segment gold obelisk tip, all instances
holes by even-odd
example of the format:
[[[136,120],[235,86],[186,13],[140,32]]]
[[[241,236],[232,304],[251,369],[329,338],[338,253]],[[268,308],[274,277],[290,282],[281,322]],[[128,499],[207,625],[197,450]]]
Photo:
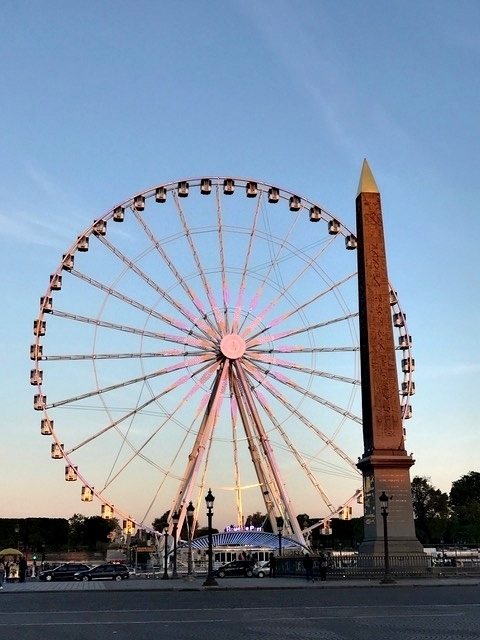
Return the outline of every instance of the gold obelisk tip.
[[[372,173],[366,159],[364,159],[361,172],[357,194],[357,196],[361,193],[380,193]]]

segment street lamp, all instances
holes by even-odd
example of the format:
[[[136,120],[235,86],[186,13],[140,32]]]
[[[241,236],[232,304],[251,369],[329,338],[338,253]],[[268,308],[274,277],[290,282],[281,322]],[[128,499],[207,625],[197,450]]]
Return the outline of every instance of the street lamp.
[[[384,490],[379,497],[381,504],[381,513],[383,520],[384,548],[384,577],[381,581],[382,584],[391,584],[396,582],[390,575],[389,549],[388,548],[388,526],[387,522],[388,516],[388,506],[390,497],[386,495]]]
[[[192,549],[193,525],[195,509],[191,501],[190,502],[186,509],[187,518],[188,536],[188,580],[194,580],[193,572]]]
[[[203,586],[219,586],[215,579],[213,575],[213,542],[212,527],[213,505],[215,499],[210,488],[205,499],[207,509],[208,527],[208,574]]]
[[[177,570],[177,535],[179,519],[179,515],[175,511],[172,517],[173,527],[174,549],[173,564],[172,579],[178,579]]]
[[[168,529],[164,529],[164,572],[162,578],[162,580],[167,580],[169,579],[168,570]]]
[[[283,555],[282,554],[282,537],[283,531],[284,521],[282,517],[278,517],[277,520],[278,543],[279,552],[279,556]]]

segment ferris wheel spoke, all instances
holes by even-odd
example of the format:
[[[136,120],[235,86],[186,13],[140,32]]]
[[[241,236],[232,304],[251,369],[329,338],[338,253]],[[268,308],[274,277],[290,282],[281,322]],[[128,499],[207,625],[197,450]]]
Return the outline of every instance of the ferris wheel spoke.
[[[145,313],[147,317],[152,317],[190,335],[195,336],[201,340],[204,334],[196,333],[188,326],[177,317],[169,316],[159,312],[120,292],[112,287],[98,281],[76,270],[72,269],[70,273],[90,285],[121,301],[127,305],[137,309]]]
[[[257,383],[262,383],[266,390],[282,405],[286,408],[311,430],[327,445],[341,457],[344,461],[348,463],[350,467],[358,471],[355,462],[339,447],[335,443],[335,442],[324,433],[315,425],[301,412],[293,405],[291,404],[283,394],[279,393],[275,387],[267,380],[260,376],[257,368],[247,366],[246,369]],[[356,422],[361,422],[357,416],[353,416],[350,418]],[[344,411],[339,408],[340,414],[345,415]]]
[[[258,333],[255,337],[250,339],[247,343],[249,349],[258,345],[264,344],[266,342],[275,341],[296,336],[315,330],[334,325],[334,324],[350,320],[358,316],[358,312],[351,313],[334,318],[307,326],[299,327],[298,328],[272,335],[260,337],[264,332],[264,330]]]
[[[350,274],[304,302],[300,304],[296,303],[292,306],[291,310],[271,320],[265,328],[260,332],[254,335],[257,335],[278,325],[293,316],[298,314],[320,300],[322,298],[338,289],[356,276],[356,272]],[[244,335],[245,338],[259,323],[263,318],[261,313],[258,319],[257,317],[247,329]],[[270,306],[265,310],[265,314],[271,311],[282,297],[287,294],[289,287],[287,287],[275,300],[275,304]],[[293,285],[293,281],[289,284]]]
[[[250,334],[278,304],[280,300],[286,296],[293,287],[319,260],[326,247],[323,244],[318,251],[312,256],[308,255],[304,255],[303,267],[292,277],[286,286],[283,282],[279,281],[279,292],[277,296],[271,299],[268,305],[260,312],[256,314],[255,318],[245,329],[243,333],[244,337],[248,337]],[[303,309],[348,281],[357,274],[354,273],[347,276],[337,283],[334,283],[324,291],[314,296],[300,305],[295,304],[290,312],[285,314],[285,318],[281,316],[274,322],[268,325],[273,326],[282,320],[287,318]],[[302,256],[302,252],[297,252],[297,256]]]
[[[207,353],[204,351],[187,351],[177,349],[173,350],[165,350],[160,353],[156,352],[119,353],[102,353],[80,354],[66,354],[44,355],[38,358],[39,361],[88,361],[130,359],[159,358],[173,357],[195,358],[200,354]]]
[[[205,349],[212,348],[212,342],[209,340],[184,336],[180,336],[164,334],[154,331],[150,331],[136,327],[124,325],[94,318],[66,312],[58,310],[54,310],[52,315],[73,321],[93,325],[95,326],[151,338],[174,343],[187,345],[193,347],[201,348]]]
[[[184,232],[186,238],[199,275],[205,291],[217,325],[217,334],[221,335],[225,333],[225,320],[221,315],[217,301],[210,285],[206,277],[204,268],[202,264],[191,233],[190,228],[186,220],[180,201],[176,192],[174,192],[174,201]],[[205,315],[205,309],[201,306],[202,313]],[[219,233],[221,237],[221,227]],[[196,306],[197,303],[192,300]],[[199,305],[202,304],[198,300]]]
[[[138,265],[112,244],[103,236],[98,236],[99,241],[127,266],[133,272],[143,281],[163,298],[183,316],[187,318],[197,329],[208,337],[210,333],[211,327],[205,320],[209,320],[204,314],[201,319],[197,317],[178,301],[173,298],[167,291],[160,286],[138,267]],[[158,241],[155,240],[157,248],[161,251]],[[173,264],[168,263],[170,268],[174,269]],[[179,284],[183,284],[183,279],[181,279]]]
[[[97,438],[111,430],[116,429],[123,423],[141,413],[147,408],[168,394],[173,390],[181,386],[191,379],[191,374],[187,374],[177,379],[161,391],[153,396],[137,407],[132,410],[128,411],[118,419],[113,421],[108,425],[73,447],[68,451],[71,453],[89,444]],[[214,373],[217,368],[217,364],[215,363],[208,366],[192,389],[184,397],[180,405],[187,403],[195,391]],[[173,414],[169,414],[171,419]]]
[[[289,244],[289,239],[298,223],[299,217],[295,216],[289,226],[280,242],[276,248],[276,253],[272,252],[269,260],[267,264],[267,268],[263,277],[258,287],[252,297],[248,309],[250,314],[258,315],[256,308],[261,299],[267,284],[272,279],[272,273],[275,273],[281,260],[282,253],[285,251]],[[271,251],[273,249],[270,241],[268,245]],[[268,223],[267,217],[265,218],[267,225]],[[272,230],[267,229],[267,233]],[[240,329],[244,330],[243,325]]]
[[[355,422],[361,424],[361,418],[353,414],[347,410],[326,399],[314,393],[310,390],[296,383],[295,381],[280,373],[275,372],[270,369],[263,369],[257,365],[258,369],[264,374],[278,382],[290,388],[302,396],[308,397],[322,405]]]
[[[214,367],[211,367],[209,372],[205,373],[200,380],[182,399],[174,410],[166,415],[164,419],[158,426],[140,446],[134,447],[126,436],[123,436],[123,443],[127,444],[132,451],[130,457],[115,471],[116,461],[112,465],[110,473],[101,490],[102,492],[108,489],[128,468],[138,457],[153,465],[163,474],[164,482],[168,478],[175,478],[180,481],[181,478],[172,472],[173,460],[168,468],[162,467],[148,457],[143,452],[148,445],[158,434],[163,429],[175,420],[175,416],[183,405],[188,402],[195,392],[206,380],[213,373]],[[176,388],[184,384],[189,378],[183,377],[175,382],[174,387]],[[77,448],[92,441],[91,438],[76,447]],[[134,417],[139,411],[131,412],[130,417]],[[181,449],[180,447],[176,456],[178,456]],[[118,453],[116,459],[118,462]],[[158,395],[155,399],[159,399]],[[126,415],[123,419],[127,419]],[[100,434],[96,434],[96,437]]]
[[[98,396],[104,397],[110,392],[125,388],[129,386],[145,382],[149,380],[159,378],[164,375],[196,365],[207,363],[211,363],[212,359],[209,355],[201,357],[197,356],[187,362],[181,361],[169,366],[141,376],[123,381],[119,383],[105,387],[96,389],[86,393],[61,400],[47,405],[48,409],[75,403]]]
[[[260,363],[267,365],[274,365],[280,368],[284,368],[293,371],[338,381],[357,386],[361,384],[360,380],[353,378],[336,374],[321,370],[315,369],[279,359],[269,354],[255,354],[249,351],[245,359],[254,364]]]
[[[247,247],[244,258],[241,278],[237,300],[234,313],[232,328],[232,332],[238,332],[238,328],[241,310],[243,309],[243,304],[247,280],[248,271],[251,260],[252,251],[258,225],[259,217],[263,200],[263,190],[257,200]]]
[[[249,348],[248,353],[270,354],[280,353],[284,354],[289,353],[296,353],[300,354],[305,353],[309,354],[318,353],[350,352],[354,353],[359,351],[359,347],[357,346],[320,347],[308,346],[303,347],[301,346],[281,346],[275,345],[271,348],[262,349],[257,347]]]
[[[296,460],[307,476],[311,483],[315,488],[325,504],[327,505],[331,512],[334,510],[333,504],[329,497],[318,481],[307,462],[298,449],[297,449],[280,423],[276,418],[264,395],[260,392],[258,388],[253,388],[252,392],[255,396],[277,431],[280,435],[289,451],[291,451]]]
[[[159,242],[139,211],[134,208],[133,211],[135,216],[154,247],[160,255],[169,269],[176,279],[178,283],[182,288],[202,318],[201,322],[188,310],[182,306],[178,310],[182,309],[192,323],[197,325],[207,336],[212,332],[216,333],[216,326],[211,322],[201,301],[188,286],[186,281],[173,262],[168,255],[163,245]]]
[[[222,202],[220,196],[220,191],[217,184],[216,191],[216,206],[217,216],[218,238],[220,258],[220,264],[222,288],[223,312],[224,318],[222,327],[224,333],[229,333],[229,321],[228,312],[230,301],[230,295],[226,273],[225,247],[224,244],[224,226],[222,213]]]

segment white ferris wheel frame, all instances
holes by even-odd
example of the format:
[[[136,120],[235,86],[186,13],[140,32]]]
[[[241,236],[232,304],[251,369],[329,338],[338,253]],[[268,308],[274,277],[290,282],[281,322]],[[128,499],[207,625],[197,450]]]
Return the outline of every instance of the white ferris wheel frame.
[[[129,528],[139,527],[149,530],[149,526],[107,499],[101,490],[95,489],[75,463],[74,451],[85,443],[79,443],[73,448],[65,448],[50,415],[53,409],[111,391],[116,386],[48,402],[44,387],[42,362],[75,358],[73,354],[53,355],[44,353],[42,339],[46,335],[47,317],[57,314],[70,321],[102,326],[106,329],[130,331],[130,327],[89,316],[56,311],[53,304],[55,293],[61,289],[64,274],[73,275],[109,296],[114,296],[151,316],[159,315],[165,320],[162,313],[117,290],[115,284],[94,280],[76,269],[74,259],[77,253],[87,253],[91,237],[96,239],[130,271],[152,288],[176,310],[183,320],[168,319],[176,331],[185,331],[185,319],[194,328],[184,340],[184,347],[194,354],[201,386],[207,378],[212,380],[210,400],[204,408],[199,427],[178,487],[171,499],[169,531],[173,528],[172,515],[177,512],[180,528],[186,517],[186,508],[194,496],[194,487],[204,490],[206,479],[205,463],[227,387],[235,400],[235,408],[245,433],[257,479],[262,491],[265,506],[273,531],[279,518],[284,521],[284,533],[304,543],[304,534],[275,457],[264,422],[266,416],[279,432],[308,479],[316,488],[327,507],[330,516],[339,513],[358,495],[358,491],[339,507],[333,505],[318,480],[273,413],[263,395],[253,388],[257,385],[274,394],[275,375],[269,371],[269,364],[275,357],[256,350],[262,347],[262,321],[271,309],[266,309],[241,332],[242,291],[238,295],[236,304],[227,299],[228,270],[225,264],[225,249],[220,232],[219,247],[219,269],[224,286],[219,301],[211,289],[183,211],[183,200],[194,190],[216,199],[218,228],[222,226],[220,198],[244,190],[247,198],[268,201],[269,206],[287,202],[291,212],[308,217],[310,222],[326,224],[330,235],[344,237],[346,249],[356,249],[356,236],[351,230],[323,207],[291,191],[261,181],[229,176],[179,179],[155,186],[121,202],[91,224],[65,252],[41,299],[39,315],[34,322],[34,342],[29,351],[34,365],[29,379],[35,388],[34,409],[43,413],[41,434],[53,437],[52,456],[65,460],[65,479],[82,481],[82,500],[91,501],[94,497],[102,503],[102,515],[122,517]],[[143,215],[146,202],[152,199],[159,204],[163,203],[171,197],[179,217],[209,305],[208,313],[153,233]],[[130,258],[108,240],[107,222],[122,222],[127,214],[134,217],[153,248],[160,254],[192,304],[193,312],[144,273],[136,260]],[[403,420],[411,417],[410,397],[414,393],[412,345],[404,313],[400,306],[396,292],[390,284],[393,329],[398,333],[398,351],[402,353],[400,396]],[[286,398],[281,398],[284,408],[293,413],[306,428],[315,430],[319,438],[356,471],[355,462],[336,443],[313,424]],[[238,519],[242,518],[240,486],[236,487]],[[240,290],[244,286],[249,264],[246,255]],[[144,382],[156,374],[151,373],[129,381],[132,385],[141,378]],[[318,402],[315,391],[305,389],[305,395]],[[129,354],[141,358],[157,355],[153,353]],[[332,409],[347,415],[348,411],[331,404]],[[360,416],[349,414],[351,420],[361,424]],[[282,384],[293,385],[292,381],[281,379]],[[132,409],[132,415],[141,410],[142,406]],[[106,430],[116,426],[112,419]],[[110,356],[97,353],[95,359]],[[227,308],[235,307],[228,318]],[[214,349],[211,333],[215,332]],[[150,332],[144,329],[143,333],[147,338]],[[308,306],[310,298],[303,303]]]

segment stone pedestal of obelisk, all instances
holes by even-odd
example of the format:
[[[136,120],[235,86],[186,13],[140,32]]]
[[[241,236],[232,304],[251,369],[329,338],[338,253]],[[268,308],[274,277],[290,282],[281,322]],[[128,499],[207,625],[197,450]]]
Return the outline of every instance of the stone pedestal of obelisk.
[[[410,476],[410,468],[415,462],[405,451],[392,323],[380,194],[368,164],[364,161],[356,200],[360,339],[364,452],[357,465],[363,475],[365,539],[360,547],[360,553],[382,554],[384,550],[384,537],[379,496],[384,492],[390,498],[388,508],[388,541],[390,554],[417,554],[423,552],[423,548],[415,536]]]

